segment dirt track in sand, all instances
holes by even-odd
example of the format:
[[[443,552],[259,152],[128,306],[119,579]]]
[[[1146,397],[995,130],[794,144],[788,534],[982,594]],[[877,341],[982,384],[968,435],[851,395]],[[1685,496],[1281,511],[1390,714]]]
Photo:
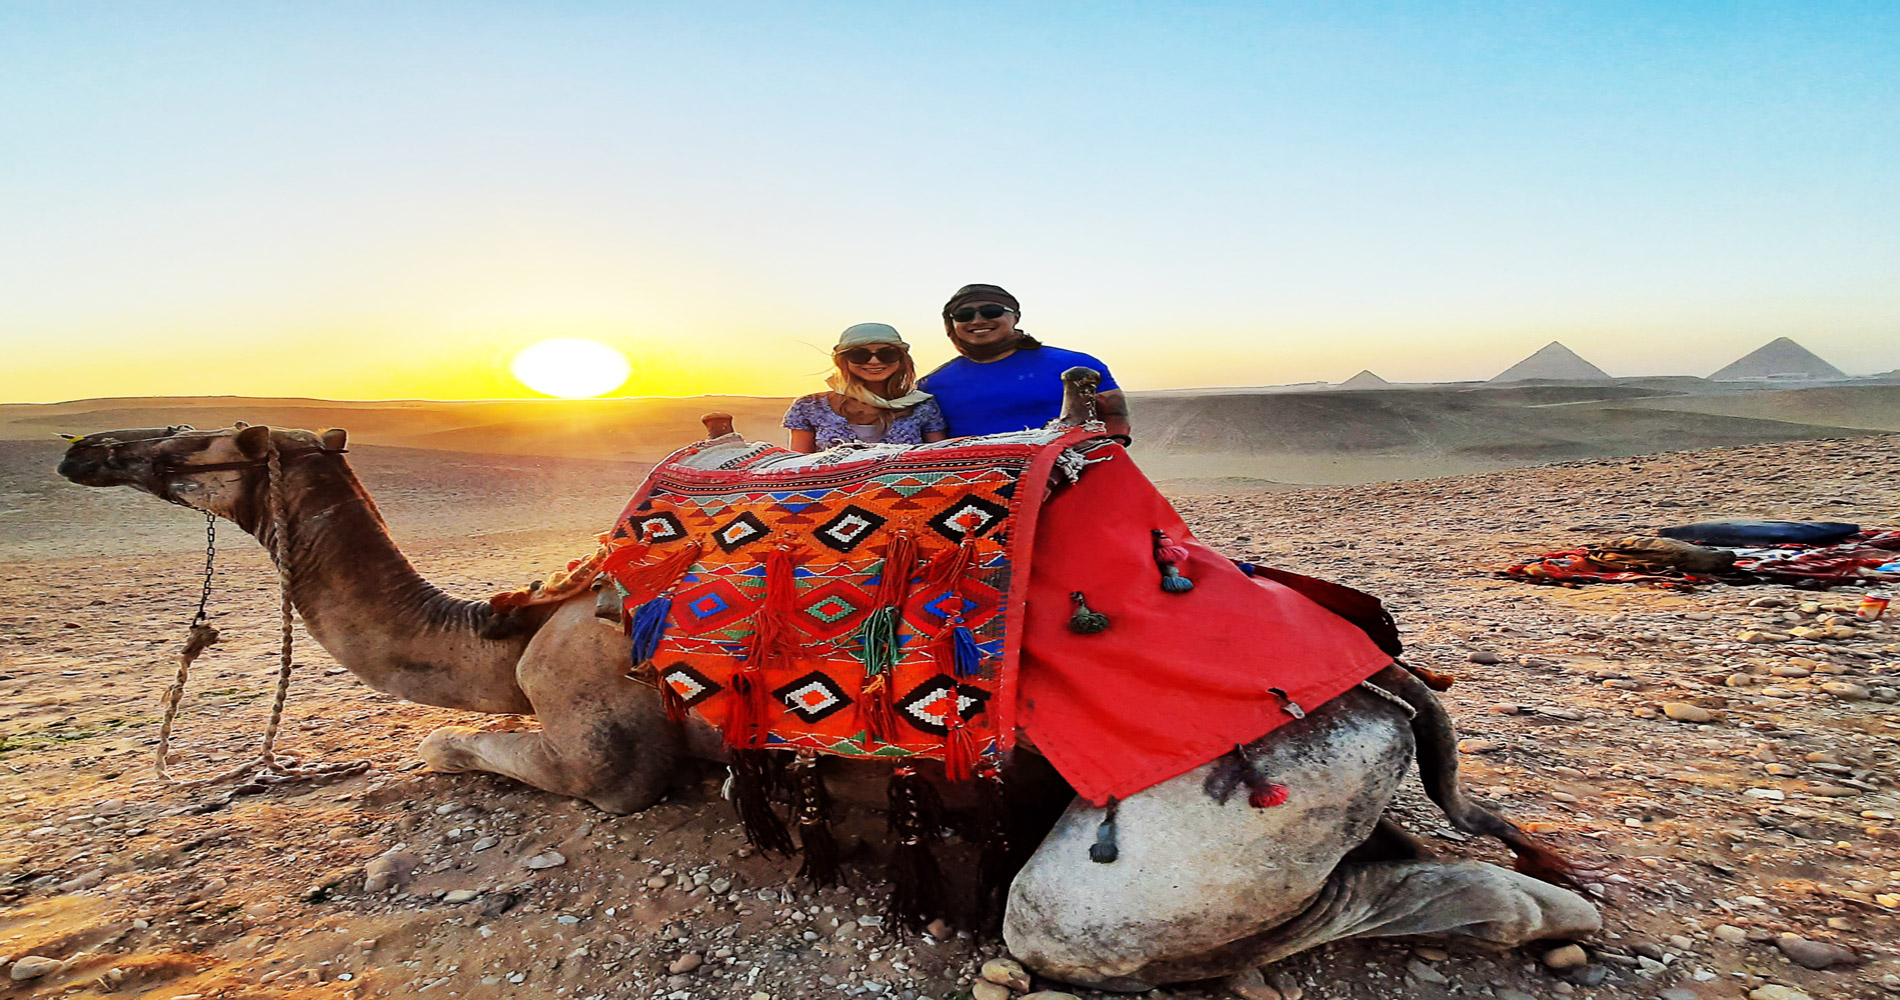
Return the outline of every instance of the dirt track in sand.
[[[304,642],[286,741],[315,760],[370,759],[371,774],[322,785],[286,785],[204,814],[180,809],[221,796],[164,790],[144,779],[169,657],[195,597],[200,520],[127,491],[85,491],[46,477],[57,447],[19,444],[3,455],[7,504],[32,531],[0,538],[0,798],[0,956],[69,959],[67,968],[5,990],[81,996],[667,996],[954,996],[995,942],[895,940],[856,919],[878,913],[876,869],[855,870],[852,889],[803,899],[786,863],[738,854],[739,838],[707,775],[644,816],[617,818],[497,779],[421,772],[413,747],[433,727],[469,718],[374,695]],[[1494,746],[1463,757],[1466,782],[1569,852],[1610,864],[1599,987],[1570,986],[1541,971],[1531,953],[1488,954],[1453,942],[1445,959],[1411,941],[1336,946],[1283,963],[1281,985],[1317,998],[1531,994],[1654,997],[1669,987],[1731,998],[1764,981],[1804,986],[1815,998],[1880,995],[1895,963],[1900,856],[1893,775],[1900,716],[1888,694],[1900,681],[1900,633],[1883,626],[1817,644],[1748,645],[1734,639],[1745,628],[1788,626],[1805,596],[1780,587],[1708,588],[1689,595],[1629,588],[1537,589],[1492,578],[1495,565],[1587,539],[1713,515],[1800,516],[1879,523],[1896,518],[1900,438],[1884,437],[1660,455],[1417,482],[1181,496],[1196,533],[1225,552],[1333,578],[1389,597],[1416,661],[1461,676],[1446,698],[1466,735]],[[477,595],[528,580],[585,548],[638,478],[636,466],[365,449],[352,456],[412,560],[450,591]],[[231,763],[255,743],[268,697],[275,592],[257,546],[227,530],[213,607],[228,638],[201,662],[180,725],[184,771]],[[1785,931],[1853,946],[1871,961],[1857,968],[1814,972],[1789,965],[1766,939]],[[1501,860],[1499,849],[1455,835],[1413,794],[1400,813],[1444,853]],[[417,875],[393,894],[363,891],[364,864],[393,848],[413,857]],[[1638,717],[1663,701],[1691,701],[1721,714],[1705,726]],[[1855,683],[1875,697],[1845,700],[1820,686]],[[567,863],[534,871],[521,862],[553,850]],[[666,967],[692,953],[701,967],[670,977]],[[1766,595],[1790,599],[1786,608],[1749,607]],[[1656,972],[1641,955],[1673,956]]]

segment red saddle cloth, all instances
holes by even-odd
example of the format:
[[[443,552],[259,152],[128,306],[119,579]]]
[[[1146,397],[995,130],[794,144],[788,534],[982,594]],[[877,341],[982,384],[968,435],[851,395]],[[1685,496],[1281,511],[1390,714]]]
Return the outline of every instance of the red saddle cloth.
[[[966,763],[1008,752],[1020,729],[1084,797],[1098,804],[1174,777],[1321,705],[1393,661],[1358,627],[1282,584],[1255,579],[1193,538],[1184,522],[1117,444],[1080,430],[1034,440],[974,442],[777,472],[769,463],[782,449],[762,448],[713,471],[686,468],[673,459],[658,466],[622,515],[613,534],[639,562],[610,557],[602,568],[626,589],[631,622],[642,601],[655,610],[650,672],[675,705],[722,727],[733,746],[866,757],[951,759],[955,733],[967,734]],[[1158,529],[1189,552],[1181,571],[1194,585],[1184,594],[1163,591],[1151,534]],[[889,600],[889,665],[874,671],[864,653],[869,620]],[[1084,636],[1068,628],[1075,590],[1111,622],[1105,631]],[[887,560],[900,551],[907,571],[888,575]],[[663,564],[678,574],[656,584],[649,577]]]
[[[1046,502],[1037,526],[1028,594],[1019,691],[1018,726],[1082,796],[1099,805],[1184,773],[1293,720],[1288,701],[1310,712],[1394,661],[1364,631],[1282,584],[1248,576],[1230,561],[1194,539],[1186,524],[1123,450],[1112,447],[1072,485],[1061,488]],[[1190,552],[1182,571],[1195,585],[1179,595],[1161,590],[1149,532],[1156,527]],[[1074,591],[1111,620],[1108,630],[1089,636],[1068,629]]]

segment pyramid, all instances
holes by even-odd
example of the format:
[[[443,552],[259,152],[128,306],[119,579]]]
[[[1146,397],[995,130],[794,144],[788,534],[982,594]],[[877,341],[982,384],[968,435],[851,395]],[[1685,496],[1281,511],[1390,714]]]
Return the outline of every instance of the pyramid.
[[[1710,380],[1741,380],[1777,377],[1788,378],[1833,379],[1846,377],[1844,373],[1786,336],[1775,339],[1711,375]]]
[[[1392,384],[1369,370],[1363,370],[1336,387],[1337,389],[1352,390],[1388,388]]]
[[[1495,383],[1509,382],[1535,379],[1558,381],[1609,381],[1611,376],[1582,358],[1559,342],[1554,341],[1488,381]]]

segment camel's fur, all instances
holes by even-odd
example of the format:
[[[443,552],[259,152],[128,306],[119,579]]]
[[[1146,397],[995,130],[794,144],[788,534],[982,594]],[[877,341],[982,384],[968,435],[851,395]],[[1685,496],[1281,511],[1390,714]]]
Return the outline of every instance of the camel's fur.
[[[1465,801],[1458,792],[1448,721],[1430,692],[1393,667],[1378,678],[1418,710],[1410,727],[1396,705],[1353,693],[1255,743],[1256,755],[1293,796],[1281,808],[1254,810],[1241,795],[1218,805],[1200,790],[1207,766],[1128,798],[1120,805],[1121,861],[1097,866],[1086,859],[1100,811],[1077,802],[1042,843],[1012,887],[1004,931],[1013,950],[1043,974],[1111,989],[1133,989],[1232,972],[1346,936],[1456,931],[1503,943],[1584,933],[1596,928],[1595,909],[1575,894],[1483,864],[1426,860],[1341,861],[1373,834],[1416,747],[1428,790],[1461,829],[1502,837],[1545,877],[1559,877],[1551,856],[1503,820]],[[291,596],[312,637],[368,685],[415,702],[480,712],[535,714],[539,732],[491,732],[446,726],[425,739],[421,753],[436,770],[493,772],[618,813],[638,812],[658,801],[689,759],[723,760],[724,748],[710,726],[669,723],[654,688],[626,679],[629,640],[595,618],[592,594],[558,606],[497,617],[485,603],[452,599],[418,575],[390,539],[379,513],[343,458],[344,434],[240,426],[209,432],[175,427],[114,431],[74,438],[59,471],[82,486],[128,486],[228,518],[271,547],[264,460],[273,441],[284,458]],[[193,473],[190,465],[260,462],[246,468]]]

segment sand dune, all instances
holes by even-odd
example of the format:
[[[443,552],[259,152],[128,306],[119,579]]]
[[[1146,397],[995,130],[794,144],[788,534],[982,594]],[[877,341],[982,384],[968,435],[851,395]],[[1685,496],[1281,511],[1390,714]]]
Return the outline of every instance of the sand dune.
[[[1498,388],[1465,385],[1394,387],[1377,392],[1206,390],[1134,393],[1135,455],[1154,478],[1173,480],[1230,478],[1307,483],[1359,483],[1457,474],[1593,457],[1848,435],[1900,428],[1900,385],[1857,385],[1788,390],[1724,388],[1701,379],[1659,378],[1600,384],[1523,384]],[[754,439],[778,440],[785,398],[715,396],[709,397],[582,400],[449,401],[343,401],[209,397],[83,400],[63,403],[0,405],[0,440],[49,441],[51,433],[187,423],[200,427],[227,426],[236,420],[311,428],[345,426],[354,444],[484,454],[650,462],[703,436],[700,415],[713,409],[733,413],[739,431]]]

